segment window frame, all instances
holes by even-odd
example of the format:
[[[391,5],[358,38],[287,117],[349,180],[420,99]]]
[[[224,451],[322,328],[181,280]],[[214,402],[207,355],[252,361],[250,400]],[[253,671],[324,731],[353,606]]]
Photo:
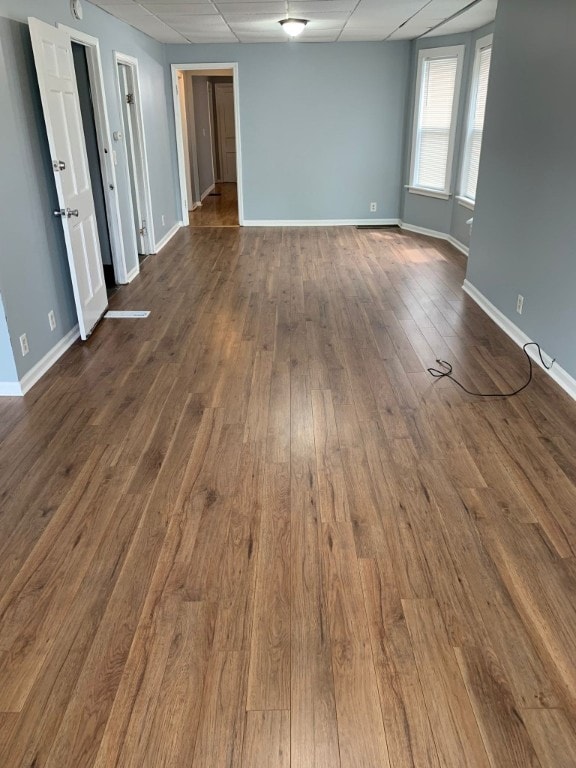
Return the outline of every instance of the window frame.
[[[455,148],[461,90],[466,46],[462,45],[445,47],[424,48],[419,51],[416,84],[414,102],[414,112],[412,133],[409,192],[447,200],[452,196],[452,186]],[[457,63],[450,129],[446,174],[444,188],[440,190],[418,185],[415,180],[417,165],[419,127],[423,104],[423,74],[425,61],[456,57]]]
[[[475,206],[475,198],[470,198],[466,193],[467,178],[469,172],[471,156],[470,154],[472,138],[472,128],[474,121],[476,109],[480,76],[481,52],[489,47],[493,49],[493,32],[477,40],[475,48],[474,61],[466,120],[465,124],[460,176],[459,183],[459,193],[457,199],[459,203],[470,210],[474,210]],[[483,123],[482,134],[482,140],[484,132],[484,125]]]

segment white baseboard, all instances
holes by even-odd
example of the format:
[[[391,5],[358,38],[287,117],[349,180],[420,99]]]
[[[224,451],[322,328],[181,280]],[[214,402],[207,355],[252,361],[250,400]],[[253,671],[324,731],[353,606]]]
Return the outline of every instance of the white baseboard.
[[[314,220],[310,219],[300,220],[243,220],[243,226],[250,227],[317,227],[340,226],[355,226],[362,225],[385,226],[396,226],[400,223],[398,219],[346,219],[338,220],[334,219],[324,220]]]
[[[5,393],[3,389],[4,385],[0,385],[1,389],[0,394],[14,394],[17,396],[25,395],[71,346],[79,337],[79,329],[77,324],[39,361],[22,377],[18,383],[9,385],[13,388],[19,388],[19,391]]]
[[[0,382],[0,397],[20,397],[24,394],[22,390],[20,382]]]
[[[452,235],[406,223],[401,221],[399,225],[401,228],[414,233],[443,240],[449,243],[466,256],[469,254],[469,248],[459,241],[455,239]]]
[[[164,236],[155,246],[155,253],[158,253],[161,249],[167,245],[169,241],[173,238],[181,227],[183,223],[177,222]]]
[[[204,199],[215,189],[215,183],[214,183],[201,194],[200,205]]]
[[[138,275],[140,271],[140,268],[138,263],[127,275],[127,283],[129,283],[133,281]]]
[[[533,340],[529,337],[492,303],[472,284],[466,279],[463,285],[464,292],[471,297],[484,312],[519,346],[522,347]],[[534,361],[569,395],[576,400],[576,380],[569,374],[556,362],[549,371],[543,367],[536,349],[528,347],[527,352]],[[548,365],[552,358],[543,351],[543,355]]]

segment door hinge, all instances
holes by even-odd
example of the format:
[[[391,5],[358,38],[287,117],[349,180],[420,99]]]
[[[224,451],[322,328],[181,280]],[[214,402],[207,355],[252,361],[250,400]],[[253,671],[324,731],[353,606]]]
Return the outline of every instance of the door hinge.
[[[142,220],[142,225],[139,231],[142,236],[143,236],[147,233],[147,229],[146,220]]]
[[[127,93],[125,99],[126,97],[126,103],[129,104],[134,104],[135,102],[134,94],[132,93]]]

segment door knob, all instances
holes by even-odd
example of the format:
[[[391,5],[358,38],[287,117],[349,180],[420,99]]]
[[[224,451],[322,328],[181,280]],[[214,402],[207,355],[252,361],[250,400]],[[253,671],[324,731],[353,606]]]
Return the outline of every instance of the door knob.
[[[58,209],[53,212],[55,216],[60,217],[65,217],[69,218],[73,216],[78,217],[79,213],[78,209],[72,209],[69,208],[65,209]]]

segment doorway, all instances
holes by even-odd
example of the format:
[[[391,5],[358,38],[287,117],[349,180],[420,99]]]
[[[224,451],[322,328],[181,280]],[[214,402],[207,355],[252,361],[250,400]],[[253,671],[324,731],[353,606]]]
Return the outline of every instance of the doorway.
[[[181,196],[182,224],[194,226],[237,226],[243,224],[243,211],[240,127],[238,109],[238,64],[190,64],[186,65],[172,65],[176,138]]]
[[[78,90],[83,131],[85,140],[89,174],[91,182],[93,195],[101,257],[107,291],[109,296],[116,290],[117,283],[112,258],[112,251],[109,233],[109,224],[105,201],[104,184],[99,155],[97,132],[88,65],[88,59],[85,46],[72,41],[72,52]]]
[[[134,58],[115,52],[119,100],[122,123],[122,132],[117,139],[124,142],[128,173],[128,184],[130,191],[133,230],[135,235],[138,253],[140,260],[155,252],[155,240],[153,226],[151,197],[139,84],[138,62]]]
[[[106,285],[108,289],[129,282],[125,254],[117,189],[116,171],[111,150],[111,140],[104,88],[99,42],[97,38],[59,23],[58,28],[70,36],[74,68],[78,87],[81,115],[96,215],[96,219]]]

